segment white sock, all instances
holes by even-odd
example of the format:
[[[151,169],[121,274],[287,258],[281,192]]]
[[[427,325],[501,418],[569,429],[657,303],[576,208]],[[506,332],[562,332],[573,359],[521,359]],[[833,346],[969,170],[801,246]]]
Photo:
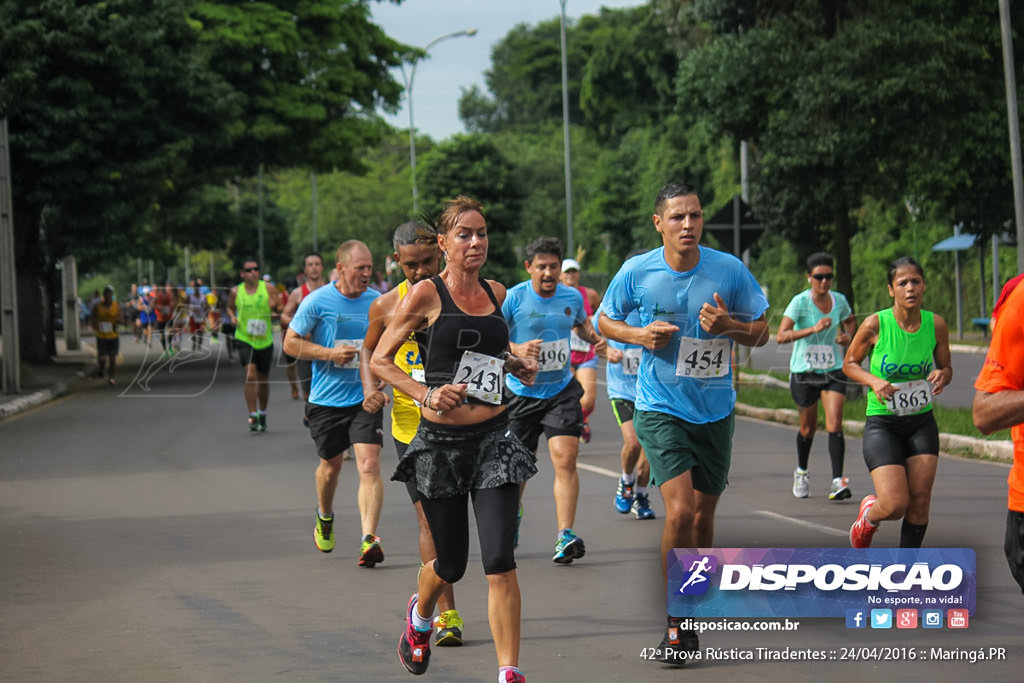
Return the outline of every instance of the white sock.
[[[633,473],[626,474],[624,471],[621,475],[621,480],[630,485],[634,484],[637,476]]]
[[[513,672],[518,673],[522,676],[522,672],[516,667],[512,666],[503,666],[499,668],[498,675],[498,683],[506,683],[506,678],[505,673],[509,671]]]
[[[432,628],[432,617],[425,618],[420,616],[419,611],[419,600],[417,599],[416,603],[412,610],[411,609],[413,627],[418,631],[430,631]]]
[[[647,495],[648,491],[648,487],[644,487],[638,486],[635,489],[635,495]]]

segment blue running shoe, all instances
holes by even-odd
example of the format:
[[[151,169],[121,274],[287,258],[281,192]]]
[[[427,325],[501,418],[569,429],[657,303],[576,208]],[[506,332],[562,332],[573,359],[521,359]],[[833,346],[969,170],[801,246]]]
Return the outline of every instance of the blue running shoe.
[[[631,506],[631,510],[635,518],[640,520],[651,519],[655,519],[655,512],[650,508],[648,495],[643,493],[637,493],[634,498]]]
[[[621,514],[625,514],[629,513],[633,502],[634,494],[634,489],[633,484],[627,482],[620,478],[615,496],[614,502],[616,510]]]
[[[553,559],[554,563],[569,564],[575,559],[583,558],[586,551],[584,541],[579,537],[570,529],[564,529],[561,533],[557,543]]]

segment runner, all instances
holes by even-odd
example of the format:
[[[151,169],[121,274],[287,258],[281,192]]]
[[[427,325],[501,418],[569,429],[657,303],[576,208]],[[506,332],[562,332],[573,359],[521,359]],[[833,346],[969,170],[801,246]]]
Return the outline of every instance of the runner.
[[[511,430],[535,455],[541,433],[545,435],[555,475],[554,492],[557,532],[553,562],[568,565],[586,554],[585,542],[574,530],[580,480],[576,468],[583,418],[580,401],[584,391],[572,374],[570,364],[570,335],[572,330],[603,353],[607,342],[596,333],[586,311],[580,292],[559,283],[562,260],[562,245],[556,238],[540,237],[527,244],[525,267],[531,278],[511,288],[501,310],[509,326],[512,354],[538,361],[539,369],[535,382],[527,386],[513,375],[506,376],[506,388],[512,393],[508,402]]]
[[[842,421],[847,379],[842,370],[844,352],[856,330],[856,322],[847,299],[843,294],[831,291],[834,274],[834,261],[828,253],[818,252],[807,258],[807,280],[811,288],[795,296],[786,307],[777,336],[778,344],[794,343],[790,364],[790,392],[799,410],[800,424],[796,440],[798,465],[794,472],[793,496],[806,499],[810,494],[808,467],[810,453],[818,423],[818,400],[824,408],[832,473],[829,500],[837,501],[851,498],[849,482],[844,476],[845,444]]]
[[[587,444],[591,438],[591,430],[588,419],[594,410],[597,393],[597,354],[594,346],[580,337],[573,331],[570,336],[571,364],[572,373],[583,389],[583,395],[580,400],[583,416],[583,425],[581,440]],[[580,285],[580,264],[574,259],[567,258],[563,260],[561,267],[561,281],[565,286],[578,290],[582,296],[587,317],[591,319],[601,302],[600,294],[594,289]]]
[[[440,270],[440,254],[435,230],[420,222],[406,222],[397,228],[393,236],[394,258],[404,272],[406,279],[371,304],[369,314],[370,321],[360,356],[363,364],[364,392],[368,394],[374,389],[373,376],[369,369],[370,358],[401,300],[407,295],[409,288],[419,282],[437,275]],[[414,399],[394,388],[394,401],[391,413],[391,432],[399,459],[402,459],[421,419],[420,406]],[[435,619],[435,644],[439,646],[459,646],[463,644],[463,622],[455,606],[453,586],[448,583],[438,600],[439,615]],[[419,532],[419,550],[422,566],[433,560],[436,554],[433,540],[414,481],[407,481],[406,487],[417,516]],[[394,359],[395,365],[417,381],[422,382],[424,378],[422,359],[414,336],[410,336],[397,352]]]
[[[244,369],[244,397],[249,414],[248,421],[250,432],[263,432],[267,431],[267,408],[269,400],[269,374],[273,356],[272,312],[280,310],[280,300],[273,289],[260,279],[258,260],[250,258],[244,260],[239,272],[243,282],[231,289],[227,303],[230,320],[235,329],[236,344],[241,364]]]
[[[703,227],[703,209],[695,187],[671,182],[657,194],[653,221],[664,246],[628,260],[622,267],[606,292],[600,315],[600,329],[608,338],[645,347],[638,367],[635,430],[649,461],[654,484],[659,486],[665,506],[665,523],[661,540],[662,575],[667,578],[667,556],[673,548],[713,547],[714,514],[719,498],[726,488],[731,455],[735,400],[730,361],[733,342],[761,346],[767,341],[766,298],[753,276],[736,257],[699,245]],[[667,628],[655,660],[679,666],[685,663],[684,653],[700,649],[696,632],[679,630],[680,619],[669,615]],[[625,322],[632,311],[640,311],[640,327]]]
[[[101,379],[107,373],[107,380],[110,385],[115,385],[115,373],[116,359],[119,352],[119,338],[117,327],[119,316],[119,310],[118,303],[113,299],[114,291],[112,285],[107,285],[104,289],[100,300],[91,309],[91,325],[95,331],[98,365],[98,375]]]
[[[318,502],[314,531],[314,543],[321,552],[330,553],[335,545],[333,503],[345,451],[353,447],[359,476],[358,501],[361,521],[361,540],[358,566],[371,568],[384,560],[380,537],[376,534],[384,493],[379,460],[382,437],[382,415],[379,411],[387,397],[379,391],[363,393],[364,379],[360,375],[359,351],[367,330],[369,306],[380,294],[368,288],[372,268],[372,256],[365,244],[356,239],[341,243],[337,251],[338,280],[329,287],[320,287],[303,300],[290,322],[284,345],[289,355],[313,361],[313,376],[309,398],[305,408],[310,432],[320,458],[315,478]]]
[[[899,257],[888,267],[888,292],[894,301],[892,307],[868,316],[859,327],[845,356],[844,371],[849,378],[869,387],[863,441],[863,453],[876,493],[862,498],[857,518],[850,529],[850,541],[853,548],[868,548],[881,521],[903,518],[898,547],[920,548],[928,525],[932,489],[938,464],[939,434],[932,410],[932,401],[952,379],[951,357],[946,322],[938,315],[922,309],[926,287],[923,269],[912,257]],[[860,365],[870,353],[870,372]]]
[[[325,284],[323,277],[323,260],[321,254],[314,252],[309,252],[304,257],[303,273],[305,278],[304,282],[290,293],[285,304],[280,317],[280,323],[282,330],[282,336],[286,335],[288,327],[301,301],[311,293]],[[283,350],[284,360],[290,369],[294,367],[295,381],[292,385],[292,398],[300,398],[305,401],[309,396],[312,377],[312,365],[310,361],[292,357]],[[292,382],[291,374],[288,381]]]
[[[526,681],[519,668],[521,600],[513,546],[520,485],[537,471],[533,457],[508,428],[507,409],[502,405],[501,373],[511,372],[528,385],[537,370],[535,361],[508,355],[508,331],[500,310],[506,293],[502,284],[479,277],[487,257],[487,226],[480,203],[462,195],[446,202],[439,221],[438,243],[448,263],[440,275],[413,286],[400,305],[372,357],[373,372],[423,406],[421,423],[392,478],[402,481],[414,480],[434,539],[436,558],[423,567],[418,578],[418,591],[409,600],[397,655],[405,668],[416,675],[425,673],[429,663],[433,611],[445,587],[464,576],[469,550],[468,500],[472,497],[482,561],[488,584],[488,618],[496,649],[499,680],[510,682]],[[419,383],[395,364],[395,354],[414,331],[423,361],[425,383]]]
[[[619,425],[623,443],[620,453],[621,473],[614,498],[615,509],[622,514],[632,513],[638,520],[655,519],[655,512],[650,508],[648,487],[650,479],[650,467],[636,434],[634,424],[637,371],[644,347],[608,339],[606,374],[606,387],[613,412]],[[640,327],[640,317],[638,311],[633,310],[624,322],[633,327]],[[641,254],[647,250],[636,250],[627,255],[626,260]]]

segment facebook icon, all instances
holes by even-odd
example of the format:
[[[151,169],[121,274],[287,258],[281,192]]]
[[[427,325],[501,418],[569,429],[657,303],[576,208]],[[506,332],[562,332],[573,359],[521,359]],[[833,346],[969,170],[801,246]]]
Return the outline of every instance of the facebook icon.
[[[866,628],[867,620],[865,611],[861,609],[848,609],[846,612],[846,628]]]

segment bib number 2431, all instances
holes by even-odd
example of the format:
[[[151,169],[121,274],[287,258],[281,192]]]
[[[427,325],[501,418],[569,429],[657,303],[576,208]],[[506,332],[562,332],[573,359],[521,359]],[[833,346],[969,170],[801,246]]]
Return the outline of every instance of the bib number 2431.
[[[465,351],[454,376],[454,383],[467,385],[467,394],[483,402],[497,405],[501,403],[502,397],[503,361],[494,357],[470,351]]]

